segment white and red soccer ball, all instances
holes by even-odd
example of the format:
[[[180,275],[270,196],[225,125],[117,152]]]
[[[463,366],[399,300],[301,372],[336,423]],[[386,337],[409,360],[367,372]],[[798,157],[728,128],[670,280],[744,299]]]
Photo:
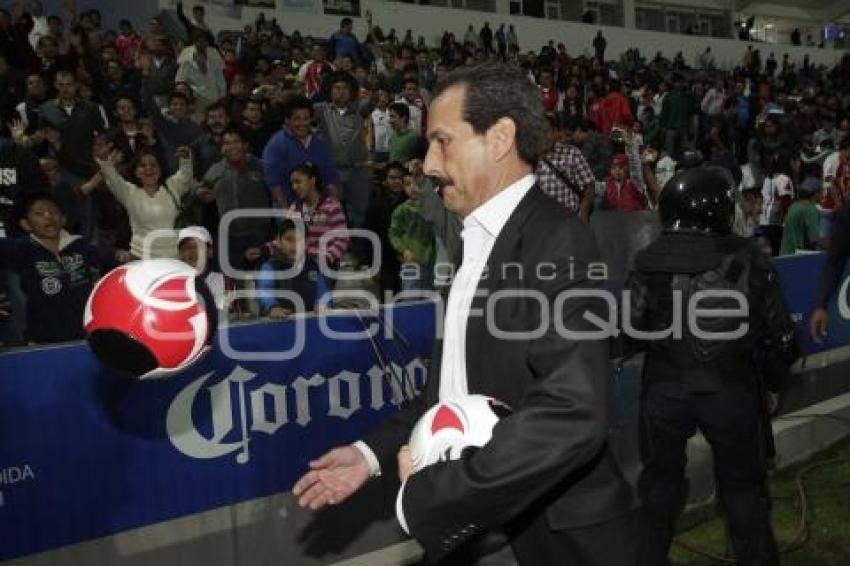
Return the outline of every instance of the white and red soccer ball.
[[[193,267],[174,259],[154,259],[134,262],[116,268],[97,282],[87,302],[84,313],[84,328],[89,345],[96,356],[106,365],[132,374],[143,379],[167,377],[188,367],[202,357],[209,348],[215,324],[215,308],[202,291],[202,283]]]
[[[482,395],[470,395],[439,402],[425,413],[413,428],[408,445],[410,450],[414,473],[437,462],[460,459],[464,449],[470,447],[483,447],[491,439],[493,429],[500,419],[509,415],[512,411],[508,406],[490,397]]]

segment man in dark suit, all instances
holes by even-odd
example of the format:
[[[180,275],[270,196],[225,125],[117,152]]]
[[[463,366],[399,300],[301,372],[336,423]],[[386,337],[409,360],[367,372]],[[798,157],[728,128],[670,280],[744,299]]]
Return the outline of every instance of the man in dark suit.
[[[489,530],[505,532],[520,565],[629,565],[634,561],[633,496],[608,448],[607,394],[611,376],[606,342],[590,319],[601,314],[603,301],[587,297],[598,288],[598,250],[589,228],[576,217],[565,218],[562,209],[537,187],[532,170],[544,147],[544,112],[535,88],[519,70],[491,64],[457,69],[436,90],[428,126],[429,149],[423,168],[441,189],[447,208],[463,217],[463,257],[449,292],[443,338],[436,343],[433,374],[418,399],[354,445],[337,448],[311,463],[311,469],[292,489],[302,506],[314,509],[344,501],[371,477],[398,468],[403,483],[396,506],[399,521],[423,546],[429,561],[456,560],[470,542]],[[435,402],[470,393],[486,394],[509,404],[515,412],[497,425],[487,446],[464,454],[460,460],[438,463],[411,475],[408,452],[402,449],[415,422]]]

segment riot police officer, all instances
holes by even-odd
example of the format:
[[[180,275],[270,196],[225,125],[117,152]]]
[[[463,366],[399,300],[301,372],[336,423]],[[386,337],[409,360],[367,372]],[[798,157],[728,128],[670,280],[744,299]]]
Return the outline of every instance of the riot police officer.
[[[637,255],[628,286],[629,319],[623,322],[631,344],[646,352],[641,401],[641,454],[643,469],[637,486],[642,500],[639,564],[650,566],[668,564],[667,554],[674,534],[675,521],[687,498],[686,441],[700,429],[713,450],[719,498],[729,525],[733,546],[739,565],[772,565],[778,563],[776,542],[770,524],[769,497],[765,481],[771,441],[767,413],[773,409],[766,400],[766,391],[775,392],[797,353],[794,332],[774,270],[767,257],[748,240],[730,235],[734,209],[734,186],[730,175],[721,168],[698,165],[678,172],[663,188],[658,206],[664,230],[656,241]]]

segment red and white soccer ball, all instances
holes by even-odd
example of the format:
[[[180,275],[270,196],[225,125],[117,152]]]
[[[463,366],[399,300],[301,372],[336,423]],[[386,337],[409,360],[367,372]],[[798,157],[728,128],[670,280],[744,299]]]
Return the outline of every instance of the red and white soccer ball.
[[[192,267],[176,259],[154,259],[134,262],[116,268],[97,282],[88,300],[84,313],[84,328],[89,345],[94,353],[104,364],[144,379],[168,377],[188,367],[200,359],[209,348],[213,332],[215,307],[204,300],[198,286],[202,285]]]
[[[437,462],[459,459],[464,449],[468,447],[483,447],[491,439],[494,426],[503,418],[511,414],[511,409],[506,405],[490,397],[482,395],[470,395],[439,402],[425,413],[413,428],[408,445],[410,449],[414,473]]]

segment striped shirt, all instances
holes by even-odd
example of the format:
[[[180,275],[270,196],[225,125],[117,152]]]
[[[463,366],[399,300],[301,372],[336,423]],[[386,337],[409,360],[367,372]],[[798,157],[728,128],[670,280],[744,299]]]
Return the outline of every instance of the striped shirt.
[[[346,220],[341,204],[336,198],[329,196],[324,196],[313,210],[309,210],[303,201],[298,201],[290,205],[286,214],[297,222],[302,220],[306,233],[306,242],[307,254],[318,261],[318,257],[322,254],[326,258],[328,265],[335,266],[349,245],[349,239]],[[335,232],[325,242],[323,247],[319,245],[322,237],[331,231]]]

